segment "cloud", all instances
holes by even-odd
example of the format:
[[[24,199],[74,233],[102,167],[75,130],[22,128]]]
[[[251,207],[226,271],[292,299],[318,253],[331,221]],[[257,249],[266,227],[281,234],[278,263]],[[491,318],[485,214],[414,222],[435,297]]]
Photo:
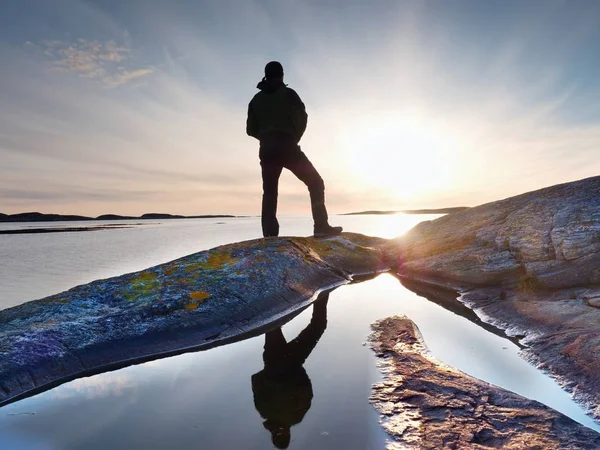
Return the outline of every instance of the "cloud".
[[[340,17],[340,9],[302,2],[281,2],[271,5],[249,0],[241,10],[214,0],[189,8],[141,4],[130,17],[111,18],[109,9],[73,16],[74,23],[54,34],[23,35],[19,49],[0,42],[0,60],[10,61],[0,80],[0,160],[0,196],[3,208],[98,214],[109,211],[130,214],[152,210],[187,213],[214,212],[253,213],[259,209],[261,191],[256,142],[244,136],[245,111],[266,60],[279,58],[286,68],[286,81],[299,92],[309,109],[309,126],[301,146],[325,180],[330,212],[364,209],[393,209],[475,204],[600,172],[598,107],[600,96],[592,68],[580,48],[599,27],[588,27],[590,36],[560,38],[561,50],[547,44],[558,32],[554,22],[536,22],[536,28],[517,22],[511,32],[491,29],[487,46],[461,28],[461,21],[449,21],[424,5],[368,8],[363,2],[349,1],[360,9],[346,8]],[[421,174],[427,189],[415,190],[413,198],[373,183],[365,177],[366,167],[351,162],[365,158],[399,170],[376,173],[376,179],[399,179],[404,173]],[[286,170],[280,186],[280,212],[309,212],[305,187]],[[415,123],[421,134],[446,143],[439,155],[392,132],[396,122],[399,129]],[[430,166],[442,165],[451,176],[443,187],[427,181],[438,177]],[[65,29],[86,39],[65,39]],[[57,70],[42,70],[50,64]],[[136,89],[118,89],[135,84]]]
[[[113,76],[106,77],[103,81],[109,86],[114,87],[122,85],[131,81],[135,79],[149,75],[153,73],[153,69],[147,68],[129,71],[125,70]]]
[[[154,69],[150,67],[131,67],[131,49],[112,40],[105,42],[80,38],[72,42],[66,42],[57,40],[43,41],[38,45],[27,41],[27,46],[36,48],[42,51],[45,56],[50,58],[54,67],[63,71],[75,73],[83,77],[94,79],[109,87],[117,87],[139,78],[147,76],[153,73]]]
[[[107,372],[102,374],[89,377],[76,379],[59,387],[46,394],[54,399],[59,400],[75,397],[88,399],[101,398],[112,396],[120,397],[127,393],[136,393],[139,383],[129,371],[119,371],[117,372]]]

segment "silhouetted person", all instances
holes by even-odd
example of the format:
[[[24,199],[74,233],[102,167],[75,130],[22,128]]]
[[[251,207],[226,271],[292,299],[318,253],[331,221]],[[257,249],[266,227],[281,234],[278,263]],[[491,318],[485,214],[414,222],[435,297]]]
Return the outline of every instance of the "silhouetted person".
[[[324,183],[320,175],[302,151],[298,144],[306,129],[308,116],[304,104],[296,92],[283,83],[284,74],[282,65],[276,61],[270,61],[265,68],[265,76],[257,86],[260,92],[255,95],[249,104],[246,130],[248,135],[260,140],[260,149],[259,154],[262,171],[263,188],[262,211],[262,224],[263,236],[279,236],[279,224],[276,217],[279,178],[284,167],[288,169],[307,186],[310,194],[312,214],[314,222],[314,236],[324,236],[342,233],[342,227],[333,227],[329,225],[327,211],[325,205]]]
[[[316,301],[313,305],[313,313],[309,325],[293,340],[288,343],[283,335],[281,328],[266,333],[263,357],[265,369],[251,376],[255,407],[264,420],[263,425],[271,433],[273,445],[280,449],[288,448],[290,441],[290,428],[302,421],[311,404],[313,396],[312,385],[303,365],[326,329],[327,321],[327,308],[328,294],[323,294],[323,298]]]

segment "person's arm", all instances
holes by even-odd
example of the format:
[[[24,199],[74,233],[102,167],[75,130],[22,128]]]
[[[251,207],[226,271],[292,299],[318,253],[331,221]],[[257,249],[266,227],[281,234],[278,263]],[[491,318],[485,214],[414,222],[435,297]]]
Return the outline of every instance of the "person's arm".
[[[248,112],[246,126],[246,131],[249,136],[259,139],[259,126],[255,115],[252,109],[252,103],[251,101],[248,107]]]
[[[291,95],[292,102],[292,106],[294,109],[294,114],[297,122],[296,125],[298,127],[297,132],[298,133],[297,140],[299,141],[302,137],[307,127],[308,114],[306,112],[306,108],[304,104],[297,93],[292,88],[288,88]]]

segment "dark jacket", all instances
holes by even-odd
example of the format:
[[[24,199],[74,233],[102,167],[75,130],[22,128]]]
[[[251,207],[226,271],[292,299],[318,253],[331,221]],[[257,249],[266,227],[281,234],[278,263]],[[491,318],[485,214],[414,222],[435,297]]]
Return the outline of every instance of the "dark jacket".
[[[304,104],[296,92],[279,80],[263,80],[256,86],[260,90],[249,103],[246,127],[247,134],[260,140],[271,134],[286,134],[291,136],[297,144],[306,130],[308,116]]]

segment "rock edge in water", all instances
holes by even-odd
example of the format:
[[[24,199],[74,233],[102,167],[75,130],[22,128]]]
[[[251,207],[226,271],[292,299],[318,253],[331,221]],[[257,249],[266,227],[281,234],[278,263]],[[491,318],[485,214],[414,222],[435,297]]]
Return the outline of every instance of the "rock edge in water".
[[[395,316],[374,322],[370,343],[377,356],[384,375],[384,381],[373,386],[371,401],[383,417],[383,426],[393,439],[387,448],[436,449],[446,448],[469,449],[501,448],[510,449],[536,448],[541,449],[567,449],[600,448],[600,435],[556,411],[540,403],[479,380],[447,366],[428,356],[427,349],[415,324],[405,316]]]
[[[65,292],[0,311],[0,405],[48,388],[73,378],[187,350],[204,348],[231,341],[296,311],[312,302],[319,291],[348,283],[353,276],[371,274],[389,270],[384,248],[389,241],[353,233],[344,233],[339,236],[323,239],[296,237],[266,238],[226,245],[191,255],[141,271],[82,285]]]

